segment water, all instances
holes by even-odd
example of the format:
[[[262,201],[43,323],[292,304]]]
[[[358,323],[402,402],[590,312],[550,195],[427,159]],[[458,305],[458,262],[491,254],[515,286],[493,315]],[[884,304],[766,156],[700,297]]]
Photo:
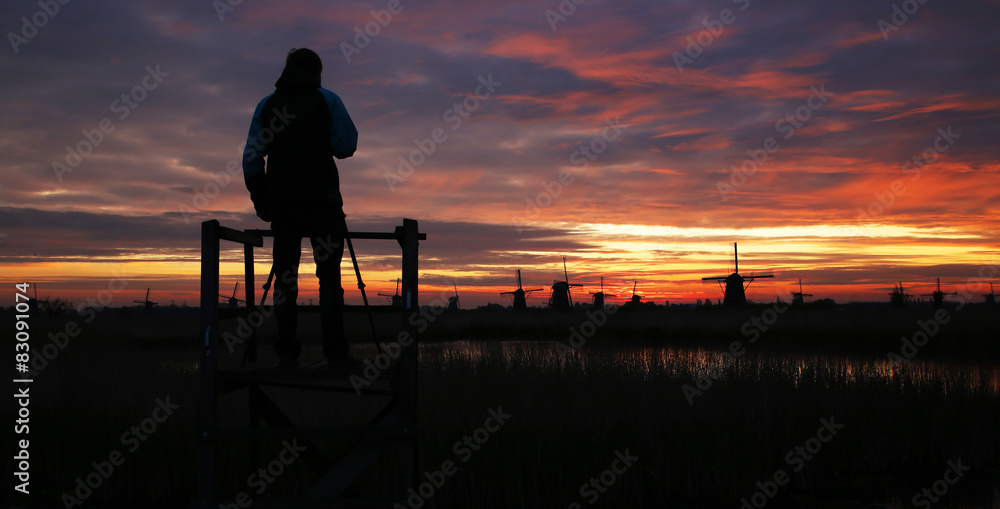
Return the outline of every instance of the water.
[[[536,394],[586,392],[582,380],[591,379],[612,389],[603,400],[597,391],[591,404],[610,416],[625,413],[630,401],[654,401],[683,416],[673,421],[636,414],[633,419],[654,419],[668,429],[687,418],[697,420],[694,429],[709,435],[723,437],[731,428],[780,425],[780,420],[741,422],[735,415],[756,415],[744,410],[760,407],[785,416],[827,412],[849,420],[850,433],[823,451],[816,466],[839,464],[826,470],[829,477],[814,487],[795,491],[797,499],[783,498],[775,507],[835,500],[844,508],[883,507],[898,509],[913,507],[920,491],[940,480],[948,459],[978,462],[973,474],[961,480],[935,508],[1000,508],[1000,476],[988,466],[997,455],[994,426],[990,424],[1000,403],[1000,367],[986,363],[914,358],[907,362],[894,362],[885,357],[809,352],[749,351],[732,361],[722,351],[695,347],[608,345],[585,345],[562,356],[556,342],[546,341],[465,342],[421,343],[421,364],[433,368],[455,365],[471,369],[477,384],[495,374],[501,365],[512,383],[529,372],[544,373],[534,391],[520,395],[522,406]],[[681,384],[694,384],[701,374],[722,382],[733,381],[729,389],[714,389],[690,408],[680,395]],[[769,441],[763,450],[788,448],[766,430],[748,432]],[[824,401],[808,410],[795,406],[815,398]],[[740,406],[718,412],[720,400]],[[645,441],[636,435],[632,442],[638,450]],[[802,393],[790,399],[787,389]],[[731,419],[728,424],[718,422],[718,416]],[[697,441],[697,436],[687,435],[683,441]],[[670,457],[663,459],[666,466],[677,459]],[[567,406],[565,415],[573,415],[574,408]],[[765,473],[787,465],[780,462]],[[729,390],[735,390],[739,397],[729,397]],[[570,383],[558,382],[565,374]],[[992,406],[990,411],[976,405]]]
[[[813,485],[782,488],[783,498],[770,506],[787,507],[793,496],[804,497],[804,507],[815,501],[838,500],[838,507],[912,507],[915,493],[939,480],[947,459],[961,458],[989,466],[998,453],[994,430],[1000,404],[1000,367],[982,362],[956,362],[917,357],[906,363],[895,363],[882,356],[750,349],[732,363],[721,350],[693,347],[586,344],[563,355],[556,341],[453,341],[420,343],[422,406],[427,431],[446,426],[458,434],[488,406],[501,403],[518,409],[519,422],[531,422],[532,430],[516,445],[532,451],[562,446],[567,433],[596,436],[609,430],[609,421],[620,422],[628,444],[644,454],[644,472],[665,476],[677,463],[697,472],[712,471],[720,457],[737,464],[720,477],[720,497],[738,498],[753,493],[746,487],[787,465],[781,461],[756,461],[771,452],[782,453],[808,437],[781,420],[791,415],[805,416],[810,423],[834,413],[850,425],[850,432],[823,450],[814,466],[825,473]],[[1000,474],[979,466],[974,475],[962,480],[936,508],[1000,507]],[[729,388],[713,388],[692,407],[682,397],[681,384],[694,384],[702,374],[730,384]],[[733,443],[746,453],[719,456],[710,443],[726,438],[734,426],[747,431]],[[476,459],[484,464],[519,465],[524,459],[499,448]],[[357,344],[353,350],[355,357],[372,359],[376,352],[370,344]],[[677,439],[649,432],[657,429],[686,430],[687,434]],[[540,484],[547,491],[562,478],[550,475]],[[568,467],[560,455],[552,460],[558,469]],[[306,348],[312,357],[320,356],[314,345]],[[442,447],[450,447],[453,437],[448,433]],[[669,477],[657,477],[655,483],[669,483]],[[506,481],[523,482],[515,473]],[[645,404],[654,404],[657,408],[638,409]],[[854,500],[878,501],[874,506]],[[911,458],[922,464],[912,469]],[[654,460],[652,450],[663,455]]]
[[[906,362],[896,362],[886,358],[863,357],[841,354],[803,352],[799,353],[747,353],[730,363],[723,351],[669,346],[653,347],[580,348],[563,357],[554,341],[520,341],[484,342],[453,341],[420,345],[421,355],[437,357],[447,362],[467,362],[475,365],[500,353],[510,363],[533,363],[541,369],[556,364],[563,367],[571,362],[579,364],[586,373],[588,363],[598,363],[603,369],[611,361],[624,371],[650,378],[660,376],[679,376],[692,371],[711,374],[716,378],[738,373],[742,379],[779,375],[799,383],[810,378],[827,380],[834,379],[845,385],[868,383],[878,381],[918,388],[936,387],[947,393],[957,387],[988,393],[1000,397],[1000,366],[978,363],[962,363],[914,358]],[[732,370],[726,370],[727,364],[732,364]]]

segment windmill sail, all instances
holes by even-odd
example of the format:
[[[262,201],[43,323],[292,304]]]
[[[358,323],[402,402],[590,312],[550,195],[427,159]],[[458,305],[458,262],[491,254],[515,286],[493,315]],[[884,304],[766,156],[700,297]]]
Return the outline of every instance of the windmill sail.
[[[526,298],[533,292],[542,290],[542,288],[526,290],[522,289],[521,276],[521,272],[519,268],[517,271],[517,289],[509,292],[501,292],[501,295],[511,295],[512,301],[512,307],[514,311],[522,311],[527,309]]]
[[[745,291],[754,280],[764,278],[774,278],[772,274],[742,276],[739,272],[737,244],[734,241],[734,259],[735,271],[731,274],[727,276],[713,277],[705,277],[702,281],[718,281],[721,287],[725,281],[723,304],[727,306],[745,306],[747,303]]]

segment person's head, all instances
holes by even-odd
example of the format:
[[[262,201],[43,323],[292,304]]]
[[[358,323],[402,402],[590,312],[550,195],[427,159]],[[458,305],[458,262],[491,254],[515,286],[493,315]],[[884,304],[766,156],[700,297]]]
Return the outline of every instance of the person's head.
[[[307,48],[292,48],[286,58],[285,68],[295,67],[314,75],[319,76],[322,71],[322,62],[317,53]]]

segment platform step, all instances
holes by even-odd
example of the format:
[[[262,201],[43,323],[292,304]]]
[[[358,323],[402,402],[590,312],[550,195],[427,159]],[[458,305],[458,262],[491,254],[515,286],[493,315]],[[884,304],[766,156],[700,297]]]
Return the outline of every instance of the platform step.
[[[297,438],[306,439],[352,439],[360,437],[389,438],[413,438],[418,436],[418,430],[416,425],[409,426],[397,425],[373,425],[369,426],[321,427],[270,427],[202,430],[198,439],[211,441],[232,440],[273,440]]]
[[[380,498],[339,499],[335,501],[309,500],[300,499],[292,500],[253,500],[252,508],[257,509],[321,509],[342,508],[365,509],[384,509],[392,506],[397,503],[405,504],[405,497],[400,499]],[[219,501],[219,505],[211,506],[204,506],[208,509],[214,509],[219,506],[228,507],[242,507],[236,500]]]
[[[220,306],[218,310],[218,317],[221,319],[232,319],[241,317],[246,318],[253,309],[244,307],[233,308]],[[401,313],[405,311],[402,307],[387,305],[370,305],[369,308],[373,313],[383,314],[396,313]],[[316,305],[298,305],[296,309],[300,313],[320,313],[320,306]],[[344,311],[348,313],[365,313],[366,309],[364,305],[345,305]],[[272,316],[274,307],[270,304],[254,307],[267,316]]]
[[[395,365],[375,372],[370,368],[361,367],[341,368],[328,368],[326,359],[297,368],[281,368],[277,361],[260,364],[251,368],[231,369],[221,369],[216,372],[220,393],[228,393],[250,386],[260,386],[309,389],[331,392],[340,392],[373,395],[394,396],[398,394],[392,385],[398,371]]]
[[[252,367],[232,369],[220,369],[216,372],[219,380],[246,381],[273,380],[335,380],[348,379],[353,375],[357,375],[367,380],[375,368],[367,368],[363,365],[343,368],[334,368],[328,367],[326,359],[312,362],[296,368],[286,368],[280,367],[277,361],[258,364]],[[387,380],[392,378],[398,370],[394,364],[385,369],[377,371],[375,380],[382,379]]]

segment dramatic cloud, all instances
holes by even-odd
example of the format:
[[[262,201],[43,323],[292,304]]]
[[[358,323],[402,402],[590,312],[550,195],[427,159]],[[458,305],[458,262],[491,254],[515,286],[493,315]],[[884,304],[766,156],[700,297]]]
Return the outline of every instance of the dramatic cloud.
[[[511,289],[518,267],[534,288],[562,278],[562,256],[567,256],[570,277],[593,288],[602,276],[618,295],[630,294],[633,280],[654,300],[691,301],[720,294],[699,278],[725,273],[732,242],[739,242],[748,267],[779,276],[751,289],[752,298],[768,301],[801,278],[817,297],[881,300],[898,279],[929,286],[937,276],[961,283],[997,261],[998,151],[1000,33],[994,29],[1000,6],[987,1],[926,2],[904,18],[894,14],[893,1],[767,3],[754,0],[703,2],[561,2],[402,1],[402,11],[389,13],[387,1],[253,3],[147,1],[65,4],[52,16],[32,2],[7,8],[0,18],[8,45],[0,57],[7,76],[0,89],[8,100],[0,115],[0,252],[5,280],[33,280],[68,298],[85,298],[118,266],[165,298],[196,300],[199,223],[212,218],[234,228],[265,228],[253,214],[238,163],[253,107],[272,89],[289,47],[313,47],[324,59],[323,85],[341,95],[361,134],[356,157],[338,162],[347,212],[355,230],[390,231],[404,216],[418,219],[430,238],[421,247],[422,280],[432,292],[458,285],[465,305],[503,301],[498,292]],[[395,246],[363,243],[365,270],[390,293],[398,270]],[[239,252],[227,252],[227,277],[237,277]],[[447,138],[433,142],[436,128]]]

